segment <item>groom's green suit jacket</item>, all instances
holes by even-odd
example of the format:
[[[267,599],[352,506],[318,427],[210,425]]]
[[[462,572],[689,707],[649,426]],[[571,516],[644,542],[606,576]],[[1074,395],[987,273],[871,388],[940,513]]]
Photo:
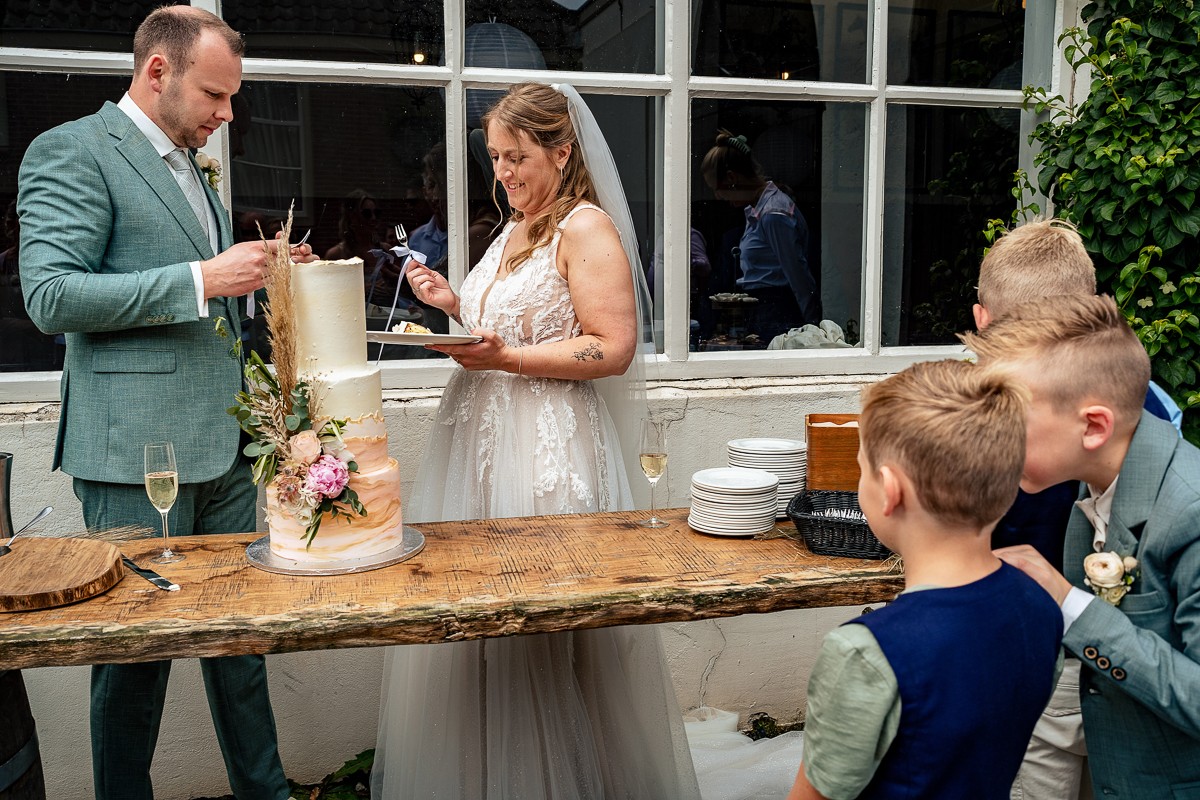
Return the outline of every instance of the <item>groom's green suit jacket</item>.
[[[1200,798],[1200,450],[1180,438],[1173,426],[1144,411],[1117,479],[1104,550],[1138,558],[1139,572],[1129,592],[1116,608],[1096,597],[1066,632],[1063,643],[1084,665],[1080,688],[1086,741],[1096,798]],[[1069,522],[1064,553],[1065,576],[1075,585],[1083,588],[1083,558],[1092,551],[1093,529],[1080,510],[1075,509]]]
[[[241,383],[241,363],[229,353],[241,330],[236,298],[214,298],[208,301],[209,319],[199,317],[190,263],[214,257],[206,234],[168,166],[133,122],[112,102],[97,113],[42,133],[28,148],[19,172],[18,201],[21,229],[21,282],[29,315],[44,333],[65,333],[67,347],[61,385],[62,406],[54,466],[80,479],[139,484],[143,479],[143,444],[153,441],[174,442],[181,482],[203,482],[224,475],[238,458],[239,433],[236,421],[225,413]],[[229,219],[216,194],[201,180],[219,223],[221,250],[233,243]],[[216,317],[225,317],[230,336],[223,338],[215,332]]]

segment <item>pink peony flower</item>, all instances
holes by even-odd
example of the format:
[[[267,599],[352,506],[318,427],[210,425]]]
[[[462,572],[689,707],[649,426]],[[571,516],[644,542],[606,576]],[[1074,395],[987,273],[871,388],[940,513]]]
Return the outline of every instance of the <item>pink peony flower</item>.
[[[348,482],[349,474],[346,464],[332,455],[323,455],[310,466],[305,483],[305,488],[329,498],[333,498],[340,494]]]
[[[310,429],[298,433],[290,439],[288,444],[292,457],[297,461],[306,465],[314,463],[322,454],[322,444],[316,433]]]

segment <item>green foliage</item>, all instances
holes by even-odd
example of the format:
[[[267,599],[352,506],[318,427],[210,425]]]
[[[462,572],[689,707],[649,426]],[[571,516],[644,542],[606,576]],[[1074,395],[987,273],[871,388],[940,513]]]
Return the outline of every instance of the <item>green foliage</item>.
[[[804,722],[798,722],[786,725],[782,724],[765,712],[758,712],[748,717],[749,730],[743,731],[751,740],[756,741],[763,739],[772,738],[788,732],[803,730]]]
[[[357,800],[361,798],[369,798],[369,777],[374,758],[374,748],[360,753],[348,761],[344,765],[317,784],[303,785],[289,781],[292,800]]]
[[[1076,107],[1041,88],[1025,87],[1026,107],[1048,115],[1030,137],[1043,148],[1036,159],[1039,186],[1061,215],[1075,222],[1097,266],[1098,286],[1115,298],[1151,355],[1154,379],[1166,388],[1185,411],[1200,403],[1200,321],[1196,294],[1200,279],[1200,208],[1195,201],[1200,179],[1200,12],[1191,0],[1106,0],[1086,6],[1081,14],[1088,28],[1069,28],[1058,39],[1073,69],[1090,68],[1091,82],[1087,98]],[[1184,433],[1190,441],[1200,442],[1200,415],[1185,413]]]
[[[370,797],[369,778],[374,759],[374,748],[359,753],[341,767],[315,784],[301,784],[289,779],[289,800],[358,800]],[[226,795],[218,798],[197,798],[197,800],[235,800],[234,795]]]

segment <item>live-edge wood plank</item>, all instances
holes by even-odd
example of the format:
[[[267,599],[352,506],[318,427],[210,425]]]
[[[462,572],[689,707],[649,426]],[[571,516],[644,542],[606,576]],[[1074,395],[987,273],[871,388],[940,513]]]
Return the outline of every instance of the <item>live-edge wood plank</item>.
[[[257,570],[245,560],[245,546],[260,534],[180,537],[171,544],[187,556],[181,563],[153,567],[182,586],[180,592],[164,592],[132,573],[106,594],[72,606],[0,616],[0,668],[143,661],[159,659],[437,642],[609,626],[689,620],[789,609],[861,604],[891,599],[902,587],[902,578],[879,561],[816,557],[792,539],[751,540],[700,535],[686,526],[686,508],[664,512],[669,528],[648,530],[635,524],[646,511],[422,524],[413,524],[427,536],[426,549],[411,560],[386,568],[352,575],[315,577],[281,575]],[[124,552],[143,564],[161,547],[161,540],[122,542]]]

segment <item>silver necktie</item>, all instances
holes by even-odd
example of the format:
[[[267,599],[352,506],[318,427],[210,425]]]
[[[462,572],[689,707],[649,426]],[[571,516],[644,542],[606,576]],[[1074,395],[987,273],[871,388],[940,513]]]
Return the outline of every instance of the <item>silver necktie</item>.
[[[189,157],[183,150],[176,149],[167,153],[164,158],[172,168],[175,178],[197,217],[211,245],[212,236],[209,223],[206,199],[198,177]]]

